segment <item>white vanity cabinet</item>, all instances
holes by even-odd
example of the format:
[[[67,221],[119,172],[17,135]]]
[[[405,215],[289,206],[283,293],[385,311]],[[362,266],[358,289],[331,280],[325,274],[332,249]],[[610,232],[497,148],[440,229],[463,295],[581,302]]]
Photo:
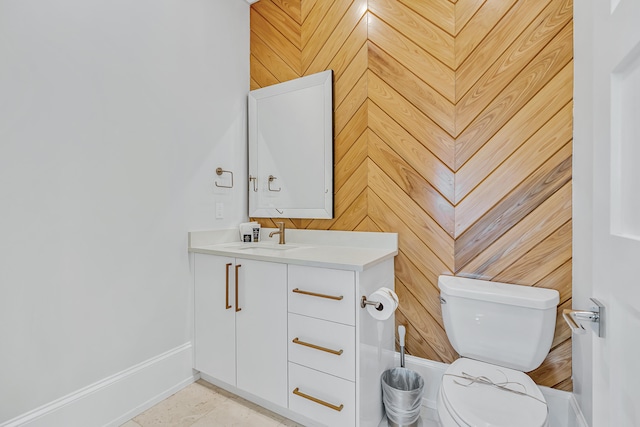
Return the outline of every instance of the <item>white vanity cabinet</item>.
[[[381,372],[394,366],[395,329],[393,313],[385,320],[375,320],[360,303],[363,296],[370,296],[381,287],[394,288],[394,257],[397,253],[397,235],[392,233],[347,232],[291,229],[287,231],[287,247],[265,239],[258,244],[248,245],[237,241],[237,230],[192,232],[189,236],[189,249],[194,257],[195,295],[195,367],[204,379],[306,426],[378,427],[384,416],[380,380]]]
[[[195,254],[194,262],[195,304],[195,368],[205,374],[280,406],[287,407],[287,268],[285,264],[201,254]]]

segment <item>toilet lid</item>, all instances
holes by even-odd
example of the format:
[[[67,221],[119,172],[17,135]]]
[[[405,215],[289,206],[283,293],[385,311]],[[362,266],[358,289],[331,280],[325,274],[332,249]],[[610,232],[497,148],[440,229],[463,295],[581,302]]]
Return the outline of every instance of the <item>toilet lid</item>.
[[[441,395],[448,410],[457,418],[470,426],[501,427],[541,427],[545,424],[548,413],[546,402],[539,388],[525,373],[511,369],[469,359],[462,358],[455,361],[445,372],[442,383]],[[492,385],[487,380],[484,384],[479,377],[483,377],[495,384],[501,385],[518,393],[505,390]],[[475,382],[472,377],[479,378]]]

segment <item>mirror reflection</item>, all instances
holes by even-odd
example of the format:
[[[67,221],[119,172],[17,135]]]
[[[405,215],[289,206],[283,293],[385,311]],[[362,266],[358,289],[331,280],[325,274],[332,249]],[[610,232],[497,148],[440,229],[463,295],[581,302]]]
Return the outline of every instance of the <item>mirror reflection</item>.
[[[333,218],[333,130],[332,71],[330,70],[249,92],[249,213],[250,217]]]

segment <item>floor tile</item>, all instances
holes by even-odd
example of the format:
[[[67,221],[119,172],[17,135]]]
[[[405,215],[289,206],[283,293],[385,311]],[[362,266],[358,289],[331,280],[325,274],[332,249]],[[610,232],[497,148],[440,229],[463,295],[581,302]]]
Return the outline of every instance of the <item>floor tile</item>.
[[[188,427],[192,425],[199,419],[214,409],[230,399],[202,382],[199,381],[183,389],[144,412],[133,419],[137,423],[142,427],[162,426],[181,427]]]
[[[228,427],[251,427],[255,426],[268,427],[278,427],[281,423],[281,419],[276,418],[267,414],[256,411],[244,405],[241,401],[230,399],[217,406],[211,411],[191,426],[194,427],[209,427],[213,426]]]

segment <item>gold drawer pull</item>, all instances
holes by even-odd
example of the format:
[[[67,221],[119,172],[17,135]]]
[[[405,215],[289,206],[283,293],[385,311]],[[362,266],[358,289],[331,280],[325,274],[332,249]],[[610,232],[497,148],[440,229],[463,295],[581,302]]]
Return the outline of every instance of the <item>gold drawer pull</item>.
[[[329,353],[340,356],[343,352],[342,348],[338,351],[323,347],[309,343],[302,341],[300,341],[297,337],[292,340],[293,343],[301,345]]]
[[[324,298],[335,300],[342,300],[344,296],[335,296],[316,293],[300,290],[296,288],[292,290],[292,292],[306,295]]]
[[[340,404],[340,406],[333,405],[329,403],[309,395],[303,393],[299,391],[299,388],[295,388],[297,389],[293,390],[293,394],[297,395],[304,398],[339,412],[344,408],[344,404]]]

